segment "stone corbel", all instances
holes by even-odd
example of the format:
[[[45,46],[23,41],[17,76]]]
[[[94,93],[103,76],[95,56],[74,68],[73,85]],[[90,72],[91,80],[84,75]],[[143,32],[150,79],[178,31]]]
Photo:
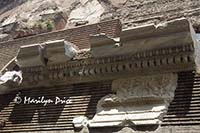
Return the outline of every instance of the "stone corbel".
[[[133,77],[125,79],[117,79],[112,82],[112,89],[116,94],[109,94],[102,98],[98,103],[97,107],[97,111],[93,119],[88,121],[87,123],[89,127],[106,127],[110,126],[141,125],[152,125],[154,124],[159,125],[162,121],[162,117],[167,111],[169,104],[173,100],[174,96],[174,92],[176,88],[177,84],[177,74],[168,73],[170,74],[164,74],[144,76]],[[76,128],[78,125],[78,123],[74,123]]]
[[[45,42],[46,46],[47,56],[48,61],[48,65],[62,63],[70,60],[77,54],[78,50],[79,50],[77,46],[72,43],[65,40],[55,40],[57,41]]]
[[[21,67],[27,67],[36,66],[36,64],[39,66],[45,66],[45,60],[46,56],[45,58],[46,52],[44,46],[45,45],[34,44],[33,45],[21,46],[18,52],[17,59],[16,57],[17,61],[17,64]]]
[[[40,44],[35,44],[23,46],[20,49],[17,56],[17,62],[19,66],[23,68],[26,67],[42,66],[53,65],[60,63],[63,63],[70,60],[71,59],[76,55],[79,49],[75,45],[70,42],[63,40],[56,40],[54,41],[50,41],[44,42]]]

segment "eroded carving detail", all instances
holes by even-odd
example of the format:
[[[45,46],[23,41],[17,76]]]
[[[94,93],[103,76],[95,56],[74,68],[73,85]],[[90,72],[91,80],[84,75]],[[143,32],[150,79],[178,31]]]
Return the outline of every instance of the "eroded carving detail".
[[[23,78],[22,76],[22,72],[20,71],[8,71],[6,72],[2,75],[0,75],[0,94],[3,94],[8,92],[12,90],[14,90],[13,87],[18,86],[22,83]]]
[[[153,99],[154,98],[159,99],[157,98],[161,99],[165,98],[165,100],[169,101],[173,100],[170,98],[173,98],[173,93],[169,93],[172,92],[169,90],[174,89],[172,86],[177,83],[175,81],[174,75],[170,74],[166,74],[164,75],[145,76],[140,76],[132,78],[126,79],[124,79],[114,80],[112,84],[112,89],[118,94],[116,94],[121,101],[125,100],[136,99],[141,98],[139,99],[145,98],[149,98]]]
[[[89,122],[89,126],[91,127],[112,126],[129,125],[133,124],[134,125],[159,124],[162,120],[163,114],[166,114],[169,104],[173,99],[177,83],[177,75],[172,73],[168,74],[164,74],[149,76],[140,76],[132,78],[124,79],[114,80],[112,84],[112,88],[117,94],[110,94],[102,98],[98,103],[97,108],[97,112],[93,119]]]

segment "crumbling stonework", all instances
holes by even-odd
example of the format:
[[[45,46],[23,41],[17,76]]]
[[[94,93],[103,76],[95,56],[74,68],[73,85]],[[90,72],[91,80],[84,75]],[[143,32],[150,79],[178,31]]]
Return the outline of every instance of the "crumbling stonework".
[[[162,75],[144,76],[140,76],[131,78],[114,80],[112,83],[112,89],[117,94],[109,94],[102,98],[98,103],[97,108],[97,112],[92,120],[88,120],[85,118],[74,118],[78,120],[73,121],[76,128],[77,127],[86,127],[84,126],[93,127],[113,127],[130,126],[147,125],[145,126],[152,125],[157,125],[161,124],[163,116],[167,113],[168,106],[174,97],[174,92],[177,86],[177,74],[164,74]]]
[[[46,31],[57,30],[63,28],[70,28],[112,19],[119,18],[122,23],[122,34],[118,37],[121,26],[117,21],[112,21],[89,25],[83,27],[34,36],[1,43],[0,50],[0,66],[4,69],[3,73],[12,66],[17,64],[10,62],[14,59],[19,48],[23,51],[22,55],[17,57],[19,66],[23,73],[23,83],[10,89],[17,88],[18,92],[13,91],[7,94],[0,95],[0,118],[6,118],[4,122],[0,120],[0,132],[8,132],[19,131],[28,132],[35,131],[41,133],[49,132],[54,133],[64,132],[71,133],[77,132],[84,133],[132,133],[136,132],[141,133],[145,132],[150,133],[178,133],[199,132],[199,96],[200,90],[198,82],[200,78],[198,74],[200,69],[199,43],[195,39],[195,33],[189,21],[190,21],[198,33],[199,1],[188,0],[182,1],[162,0],[121,0],[117,1],[111,0],[80,0],[70,1],[60,0],[56,1],[50,0],[31,0],[19,6],[18,10],[13,9],[11,12],[15,13],[19,10],[19,14],[2,14],[0,18],[2,26],[0,32],[7,37],[13,29],[12,35],[17,38],[32,35],[32,30],[29,26],[38,22],[42,22],[45,26]],[[23,97],[27,95],[34,97],[44,95],[50,98],[58,96],[65,96],[73,102],[68,105],[61,105],[57,106],[51,105],[43,107],[39,105],[35,106],[15,103],[14,97]],[[70,47],[64,47],[64,39],[69,42],[72,42],[81,49],[77,54],[64,54]],[[39,45],[46,42],[50,43],[46,53]],[[31,47],[27,46],[27,51],[23,45],[34,44],[38,47]],[[55,28],[51,25],[54,21],[57,17]],[[184,16],[188,19],[173,19]],[[24,11],[24,5],[28,6]],[[92,41],[90,34],[94,37]],[[57,14],[62,12],[64,15]],[[37,63],[41,61],[42,56],[42,63]]]
[[[102,21],[114,19],[120,19],[123,25],[123,29],[153,23],[157,24],[177,18],[181,17],[185,17],[189,19],[192,23],[196,31],[199,31],[199,19],[200,13],[199,8],[200,2],[196,0],[187,0],[183,1],[179,0],[116,0],[74,0],[75,1],[67,0],[55,0],[57,1],[49,0],[32,0],[30,1],[12,2],[0,10],[0,25],[3,30],[3,34],[8,34],[13,37],[8,39],[19,38],[23,37],[51,31],[69,28],[91,24],[96,23]],[[17,26],[13,27],[12,30],[8,30],[8,26],[13,24],[17,24]],[[11,6],[14,2],[16,6]]]

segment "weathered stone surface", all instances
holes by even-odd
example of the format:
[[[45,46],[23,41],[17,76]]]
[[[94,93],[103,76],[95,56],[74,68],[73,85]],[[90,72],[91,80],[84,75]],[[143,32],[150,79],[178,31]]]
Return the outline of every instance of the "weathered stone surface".
[[[36,44],[32,45],[22,46],[19,51],[17,57],[17,64],[21,67],[26,67],[35,66],[37,64],[39,66],[45,66],[46,62],[45,61],[46,52],[44,48],[44,46]]]
[[[61,40],[57,40],[55,41],[45,42],[45,47],[47,56],[46,57],[48,60],[47,64],[49,65],[52,64],[62,63],[71,59],[76,55],[78,51],[78,47],[77,47],[72,43],[67,41]]]
[[[0,17],[0,22],[2,26],[8,25],[12,23],[18,23],[20,27],[15,27],[13,31],[21,30],[25,30],[28,35],[34,35],[29,33],[30,30],[34,30],[34,34],[51,31],[46,29],[49,22],[52,24],[54,30],[60,29],[65,27],[68,28],[97,22],[111,19],[118,18],[122,21],[123,25],[123,29],[125,29],[146,24],[163,22],[184,16],[190,20],[195,28],[196,31],[199,31],[199,5],[199,1],[187,0],[183,1],[177,0],[172,1],[164,0],[126,0],[108,0],[104,1],[90,0],[55,0],[57,1],[49,0],[36,0],[28,1],[21,0],[17,1],[8,1],[6,6],[6,1],[1,3],[5,6],[0,9],[0,13],[2,13]],[[55,17],[60,16],[60,11],[65,15],[61,15],[63,17]],[[25,35],[21,36],[17,35],[17,37],[22,37]],[[16,36],[17,32],[13,34]]]
[[[196,66],[196,69],[197,73],[200,73],[200,41],[198,35],[199,34],[195,34],[195,31],[191,28],[191,33],[194,44],[194,51],[195,49],[194,54],[194,58]],[[190,25],[191,26],[192,28],[192,25]]]
[[[8,93],[10,91],[15,90],[11,88],[15,88],[15,87],[20,85],[21,84],[23,79],[22,74],[22,72],[20,71],[9,71],[7,72],[6,72],[2,75],[0,77],[0,94]]]
[[[134,130],[128,127],[126,127],[122,128],[119,132],[116,133],[134,133]]]
[[[122,6],[129,0],[116,0],[118,1],[114,0],[109,0],[113,6],[118,7]]]
[[[167,103],[173,100],[174,95],[174,91],[176,87],[177,81],[177,75],[175,74],[162,74],[164,75],[160,75],[144,76],[137,76],[133,78],[123,79],[114,80],[112,83],[112,88],[118,97],[120,101],[133,100],[138,100],[143,99],[148,101],[147,99],[149,98],[153,100],[155,97],[155,100],[159,99],[163,99],[165,103]]]
[[[83,116],[78,116],[80,117],[77,117],[73,119],[73,123],[76,128],[83,128],[88,126],[88,122],[89,122],[88,118]]]
[[[112,84],[112,90],[117,94],[111,94],[107,95],[101,99],[98,103],[97,108],[97,112],[93,119],[88,122],[88,127],[106,127],[110,126],[141,125],[149,125],[160,124],[163,116],[167,111],[169,104],[173,99],[175,90],[177,85],[177,74],[164,74],[162,75],[144,76],[125,79],[114,80]],[[76,127],[80,127],[80,125],[85,123],[78,122],[80,123],[74,123]]]
[[[89,0],[85,1],[81,1],[81,5],[77,8],[72,11],[69,16],[68,21],[68,26],[72,26],[81,25],[80,23],[85,24],[90,23],[90,24],[92,23],[96,23],[100,21],[100,18],[103,13],[104,13],[104,9],[102,5],[97,1],[99,0],[94,0],[90,1]]]
[[[114,80],[120,78],[125,78],[135,76],[140,76],[156,74],[178,72],[191,70],[195,70],[195,67],[199,68],[198,63],[198,58],[195,54],[194,44],[195,40],[191,34],[188,21],[185,19],[177,19],[179,20],[170,21],[167,27],[165,27],[166,24],[159,25],[156,30],[154,25],[146,26],[122,31],[121,37],[108,37],[105,33],[101,33],[96,36],[93,36],[92,43],[93,45],[91,49],[82,50],[78,51],[77,48],[70,44],[69,47],[65,47],[63,40],[48,41],[44,43],[41,43],[43,48],[36,48],[41,45],[33,45],[32,50],[35,46],[35,53],[27,52],[27,50],[22,50],[23,52],[18,57],[18,61],[24,69],[25,74],[27,78],[27,84],[21,87],[38,86],[42,85],[44,80],[46,80],[53,85],[61,85],[68,84],[109,80]],[[95,52],[99,54],[99,58],[94,55]],[[107,57],[104,57],[103,53],[107,53]],[[43,73],[47,68],[48,72]],[[30,84],[33,80],[35,84]],[[75,27],[75,31],[79,30]],[[30,55],[30,57],[22,55]],[[23,64],[24,60],[27,64]],[[55,80],[58,82],[50,82]],[[34,70],[38,73],[33,73]],[[83,45],[79,45],[80,48]],[[104,49],[106,46],[107,50]],[[31,59],[33,56],[34,60]],[[40,54],[42,58],[39,57]],[[197,63],[195,64],[195,59]]]
[[[130,127],[126,127],[121,129],[120,131],[114,132],[110,131],[113,133],[128,133],[126,132],[135,133],[145,133],[143,132],[148,133],[196,133],[200,132],[197,130],[199,130],[198,126],[171,126],[167,127],[160,127],[152,131],[150,126],[149,128],[147,127],[148,128],[144,127],[143,127],[135,129],[134,129]]]
[[[96,36],[91,36],[91,52],[93,56],[97,58],[101,57],[112,56],[117,55],[132,54],[140,52],[145,51],[170,47],[175,47],[187,45],[195,45],[195,40],[193,40],[194,34],[191,34],[192,27],[190,27],[190,24],[187,19],[183,18],[179,19],[178,19],[156,25],[152,24],[139,27],[131,28],[132,29],[122,31],[120,37],[120,43],[119,47],[115,47],[117,42],[113,41],[108,41],[108,37]]]
[[[111,38],[107,36],[103,33],[102,33],[95,35],[91,35],[90,37],[90,41],[92,49],[91,50],[93,54],[94,58],[96,54],[95,48],[92,47],[100,47],[104,45],[106,46],[109,45],[113,45],[113,49],[115,47],[119,47],[120,45],[120,37],[115,38]],[[102,52],[101,50],[100,52]],[[106,52],[105,50],[104,52]],[[102,55],[103,57],[103,54]]]
[[[10,40],[12,40],[12,37],[8,34],[0,34],[0,42]]]
[[[62,40],[57,40],[53,41],[48,41],[40,44],[36,44],[24,46],[21,47],[18,53],[17,58],[17,62],[20,67],[26,67],[39,66],[43,66],[61,63],[65,62],[73,58],[77,53],[79,49],[72,43]],[[27,52],[28,51],[30,52]]]
[[[74,0],[73,2],[67,1],[62,1],[62,0],[54,2],[55,1],[49,0],[44,1],[42,0],[36,0],[32,1],[27,1],[22,4],[22,5],[18,2],[14,2],[4,7],[8,9],[10,5],[14,3],[16,4],[16,7],[14,7],[10,8],[14,10],[9,11],[9,13],[5,12],[0,17],[1,26],[5,29],[3,30],[7,30],[12,37],[13,38],[19,38],[33,35],[45,32],[47,32],[55,30],[59,30],[64,28],[67,22],[67,18],[66,14],[68,14],[67,12],[70,10],[71,4],[75,2]],[[18,25],[13,28],[11,29],[13,30],[8,30],[7,24],[8,25],[12,24],[13,23],[17,23]],[[64,5],[66,9],[62,9]],[[67,8],[66,4],[67,2],[68,6]]]
[[[10,25],[12,23],[18,23],[19,25],[12,30],[12,34],[8,33],[14,38],[19,38],[23,37],[37,34],[54,30],[58,30],[64,28],[69,28],[82,25],[89,24],[105,20],[109,20],[111,19],[118,18],[122,21],[124,29],[141,25],[146,24],[164,22],[176,18],[185,16],[191,21],[197,32],[199,25],[199,12],[198,8],[199,2],[190,0],[182,1],[169,1],[151,0],[145,1],[141,0],[137,1],[129,0],[122,0],[118,1],[112,0],[107,1],[87,0],[77,0],[73,1],[67,0],[59,0],[55,1],[49,0],[41,1],[43,0],[38,0],[23,2],[25,1],[20,0],[20,2],[9,3],[6,7],[1,9],[3,14],[0,17],[0,21],[2,26]],[[4,13],[8,9],[11,8],[12,10]],[[16,7],[12,7],[14,3],[16,4]],[[4,27],[5,31],[8,27]],[[161,8],[155,8],[159,6]],[[51,26],[52,28],[47,29]]]

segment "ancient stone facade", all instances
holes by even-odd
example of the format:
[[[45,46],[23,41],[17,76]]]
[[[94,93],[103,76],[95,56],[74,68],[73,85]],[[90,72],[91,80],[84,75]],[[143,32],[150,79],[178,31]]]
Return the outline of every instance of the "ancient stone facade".
[[[160,25],[156,25],[152,24],[120,31],[119,23],[107,23],[116,28],[111,32],[103,27],[107,22],[90,26],[96,28],[95,32],[91,32],[95,35],[86,35],[88,43],[86,48],[71,40],[69,33],[69,38],[42,41],[42,39],[35,44],[22,46],[14,60],[5,66],[2,72],[14,69],[12,64],[16,64],[23,73],[23,80],[20,86],[16,86],[9,88],[10,92],[3,95],[4,96],[14,94],[8,98],[21,97],[23,101],[29,95],[33,93],[32,98],[38,96],[40,100],[43,95],[47,96],[50,102],[48,106],[31,104],[26,105],[26,102],[21,103],[16,103],[11,107],[9,103],[2,104],[2,117],[9,117],[1,128],[1,131],[30,131],[30,126],[32,131],[43,131],[60,130],[70,132],[132,132],[146,130],[150,130],[153,132],[163,131],[170,132],[172,128],[162,128],[163,124],[170,125],[166,117],[171,110],[170,107],[176,97],[176,91],[180,86],[180,74],[185,72],[187,76],[194,73],[198,74],[199,64],[198,46],[199,44],[195,37],[195,33],[189,20],[182,18],[178,19],[169,21]],[[57,94],[61,97],[70,101],[68,104],[54,105],[53,99]],[[25,116],[21,117],[19,110],[32,117],[30,118]],[[193,77],[191,76],[188,80],[193,84]],[[14,110],[11,114],[7,114],[10,110]],[[25,129],[21,129],[21,125],[24,125]],[[47,127],[49,120],[51,124]],[[22,110],[26,108],[29,111]],[[12,90],[15,90],[15,94]]]

